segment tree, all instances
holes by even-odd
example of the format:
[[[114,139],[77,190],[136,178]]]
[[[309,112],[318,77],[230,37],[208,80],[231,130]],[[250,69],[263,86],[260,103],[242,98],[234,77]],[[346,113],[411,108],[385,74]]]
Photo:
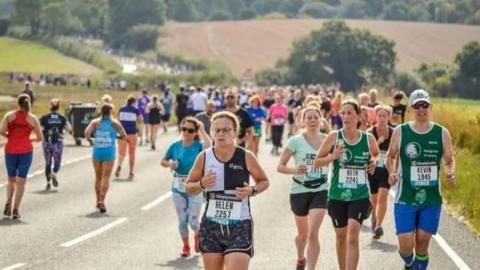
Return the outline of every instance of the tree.
[[[325,23],[322,29],[317,31],[313,31],[309,36],[299,41],[295,42],[292,52],[285,62],[284,67],[288,69],[287,77],[290,83],[298,84],[305,83],[332,82],[340,82],[343,87],[348,90],[352,90],[360,88],[365,82],[385,82],[393,73],[395,69],[396,55],[394,48],[394,42],[387,40],[380,36],[371,34],[368,30],[352,30],[342,21],[330,21]]]
[[[280,8],[283,2],[283,0],[257,0],[253,5],[254,9],[256,10],[258,14],[263,15],[273,12],[278,11],[280,11]]]
[[[81,22],[77,17],[72,16],[68,5],[65,0],[54,0],[56,1],[45,2],[40,15],[41,19],[41,24],[42,28],[46,33],[54,35],[59,34],[73,34],[82,33],[84,30],[83,24]]]
[[[385,9],[385,19],[388,20],[409,20],[409,7],[406,3],[402,2],[392,2],[386,6]]]
[[[209,20],[214,21],[223,21],[232,20],[233,18],[231,14],[227,11],[223,10],[216,10],[214,11],[213,11],[209,19]]]
[[[472,41],[465,45],[460,53],[456,55],[455,63],[458,67],[458,73],[453,79],[456,90],[461,93],[461,95],[465,97],[476,98],[480,98],[480,43],[477,41]]]
[[[30,29],[30,33],[35,36],[39,34],[41,25],[40,16],[38,16],[38,12],[42,10],[43,5],[43,1],[39,0],[13,0],[13,3],[15,10],[12,21],[18,25],[28,25]]]
[[[106,25],[108,14],[108,0],[83,0],[81,1],[77,1],[72,3],[71,13],[80,20],[85,30],[85,35],[91,35],[95,37],[103,38],[106,33]]]
[[[126,38],[126,47],[140,52],[155,48],[159,35],[159,28],[155,25],[143,24],[139,24],[132,27],[127,31]]]
[[[238,17],[239,20],[249,20],[255,18],[257,15],[255,10],[251,8],[245,8],[241,10]]]
[[[290,17],[296,17],[301,7],[303,6],[304,2],[303,0],[285,0],[281,6],[280,5],[280,10],[284,13],[288,15]]]
[[[312,3],[308,3],[303,6],[299,11],[299,14],[305,14],[311,17],[316,18],[331,18],[335,17],[337,12],[335,8],[325,3],[321,2],[316,2]]]
[[[170,0],[172,1],[167,1],[167,15],[169,19],[176,21],[182,22],[195,21],[197,18],[197,11],[195,5],[195,3],[191,0]]]
[[[142,0],[141,2],[126,0],[108,0],[109,6],[109,43],[115,48],[121,48],[125,43],[125,35],[130,28],[138,24],[148,24],[160,26],[164,24],[166,20],[166,6],[164,0]]]

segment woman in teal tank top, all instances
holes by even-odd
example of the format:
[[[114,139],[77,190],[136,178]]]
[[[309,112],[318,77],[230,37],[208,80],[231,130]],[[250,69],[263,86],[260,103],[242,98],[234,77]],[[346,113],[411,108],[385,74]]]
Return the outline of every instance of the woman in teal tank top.
[[[121,124],[117,120],[112,118],[113,105],[106,103],[100,107],[101,117],[92,120],[85,130],[85,137],[93,144],[92,157],[96,177],[95,188],[97,201],[96,206],[101,213],[105,213],[106,209],[104,201],[108,190],[111,172],[116,156],[116,144],[117,132],[119,135],[119,139],[123,139],[127,136]],[[94,137],[92,140],[92,133]]]
[[[337,258],[340,269],[356,269],[359,258],[359,235],[363,221],[369,217],[371,210],[371,205],[369,200],[370,194],[367,174],[374,174],[380,151],[374,136],[363,131],[359,130],[360,112],[360,105],[354,100],[347,100],[342,103],[340,114],[345,128],[331,132],[326,138],[322,144],[315,160],[315,167],[321,167],[333,162],[333,168],[329,175],[330,188],[329,189],[327,210],[335,228],[337,243]]]
[[[290,174],[293,176],[290,190],[290,201],[291,209],[294,214],[298,233],[295,239],[297,251],[297,269],[315,269],[320,253],[319,230],[324,218],[326,212],[328,185],[327,180],[328,166],[316,169],[312,166],[318,150],[326,135],[320,132],[322,118],[322,114],[319,108],[311,106],[304,109],[301,114],[301,120],[305,125],[305,131],[298,134],[290,138],[278,164],[277,171],[284,174]],[[288,166],[288,162],[292,156],[295,161],[295,166]]]

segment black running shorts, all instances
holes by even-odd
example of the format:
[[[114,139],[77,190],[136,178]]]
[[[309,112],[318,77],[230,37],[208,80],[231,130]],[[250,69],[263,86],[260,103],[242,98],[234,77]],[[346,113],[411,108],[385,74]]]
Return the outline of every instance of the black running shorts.
[[[327,199],[328,191],[324,190],[326,191],[311,192],[294,194],[290,194],[290,199],[291,209],[293,213],[297,216],[304,216],[308,215],[310,209],[326,209],[327,205]]]
[[[342,228],[348,225],[348,220],[351,219],[357,220],[361,225],[365,219],[366,219],[370,216],[371,212],[371,204],[369,199],[362,199],[354,201],[349,201],[329,200],[327,204],[328,213],[332,220],[334,228]]]
[[[369,174],[368,177],[370,189],[371,194],[377,194],[379,189],[379,188],[383,188],[390,189],[390,184],[389,186],[388,179],[389,175],[387,170],[382,168],[377,168],[374,174],[372,175]]]
[[[202,253],[216,253],[226,255],[235,252],[245,253],[251,257],[253,257],[253,224],[252,220],[242,220],[237,223],[228,225],[223,225],[217,222],[211,221],[204,217],[201,222],[200,227],[200,249]]]

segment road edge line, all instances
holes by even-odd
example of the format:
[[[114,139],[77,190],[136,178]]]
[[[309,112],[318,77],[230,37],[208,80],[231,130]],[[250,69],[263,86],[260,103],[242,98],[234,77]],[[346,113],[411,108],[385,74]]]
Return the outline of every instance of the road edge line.
[[[171,191],[168,192],[162,195],[158,198],[151,202],[141,208],[141,210],[146,211],[150,210],[151,209],[157,205],[164,201],[170,197],[171,197],[172,193]]]

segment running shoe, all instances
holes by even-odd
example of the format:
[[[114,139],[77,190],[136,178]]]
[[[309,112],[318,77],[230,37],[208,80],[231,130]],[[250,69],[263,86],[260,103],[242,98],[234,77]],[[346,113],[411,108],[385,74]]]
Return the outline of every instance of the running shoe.
[[[130,171],[128,179],[131,180],[133,180],[135,175],[133,174],[135,173],[131,172]]]
[[[304,270],[306,266],[306,258],[302,258],[304,259],[297,259],[297,261],[296,270]]]
[[[376,224],[376,220],[372,215],[371,220],[371,232],[373,233],[375,232]]]
[[[5,204],[4,215],[5,217],[9,217],[10,219],[11,215],[11,204],[12,203],[8,202]]]
[[[13,209],[12,215],[12,219],[20,219],[21,216],[20,215],[18,209]]]
[[[104,203],[102,202],[98,202],[97,204],[97,208],[98,208],[100,213],[106,213],[107,211]]]
[[[411,265],[407,266],[409,265],[405,265],[404,270],[413,270],[413,264]]]
[[[180,255],[182,256],[180,257],[186,257],[190,256],[190,247],[188,245],[184,245],[183,247]]]
[[[52,172],[50,176],[52,183],[52,184],[54,187],[58,187],[58,182],[56,176],[56,174]]]
[[[196,253],[200,253],[200,239],[199,234],[195,234],[194,236],[194,240],[195,246],[194,245],[195,251]]]
[[[45,190],[48,191],[51,189],[51,185],[50,181],[47,181],[47,186],[46,184]]]
[[[374,234],[373,238],[375,239],[379,239],[383,236],[384,232],[382,227],[379,227],[374,230]]]

